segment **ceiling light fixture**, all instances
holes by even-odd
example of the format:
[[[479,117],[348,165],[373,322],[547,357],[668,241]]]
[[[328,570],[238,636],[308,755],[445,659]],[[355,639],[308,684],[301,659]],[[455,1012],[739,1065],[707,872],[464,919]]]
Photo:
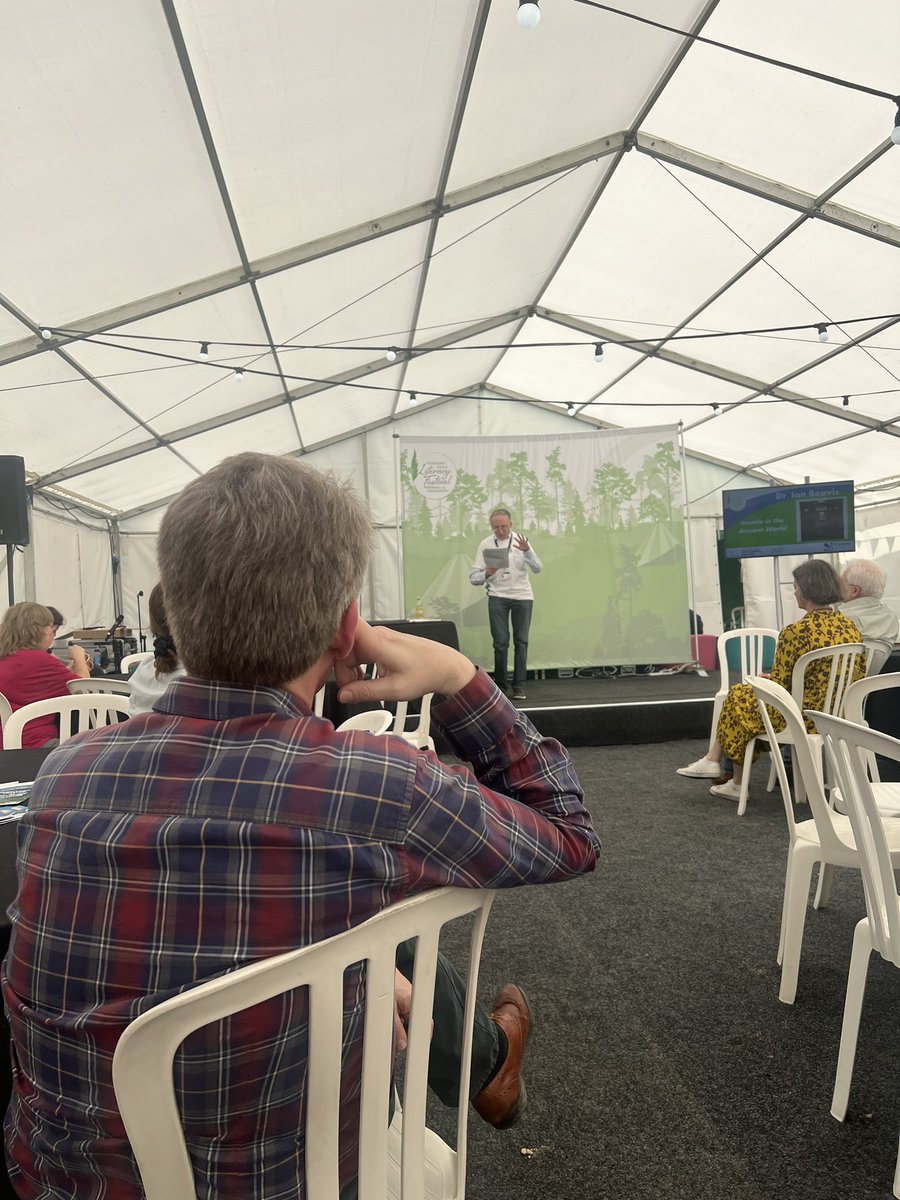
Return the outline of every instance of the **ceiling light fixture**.
[[[849,395],[844,395],[842,399],[842,407],[849,408]]]
[[[417,406],[417,394],[413,391],[408,392],[409,400],[409,407],[413,407]]]
[[[817,332],[819,342],[823,343],[827,342],[829,337],[828,326],[823,323],[815,325]]]
[[[604,360],[604,344],[601,342],[597,342],[594,347],[594,361],[601,364]]]
[[[576,408],[574,402],[569,402],[566,407],[567,414],[571,416],[575,414]]]
[[[201,342],[199,351],[199,355],[200,359],[204,360],[208,360],[209,356],[209,342]]]
[[[711,406],[712,410],[714,416],[719,416],[721,411],[718,403],[713,402]]]
[[[243,369],[238,368],[234,370],[233,378],[237,382],[243,381],[244,373]]]
[[[527,29],[532,29],[536,27],[540,20],[541,15],[538,0],[519,0],[517,14],[517,22],[520,28]]]
[[[897,104],[898,102],[897,114],[895,118],[895,122],[890,137],[891,140],[894,145],[900,145],[900,98],[898,98]]]
[[[52,335],[52,331],[48,328],[41,328],[40,331],[40,335],[43,340],[47,340],[51,339]]]
[[[386,350],[385,355],[386,360],[391,363],[395,362],[398,356],[397,350],[392,347]]]

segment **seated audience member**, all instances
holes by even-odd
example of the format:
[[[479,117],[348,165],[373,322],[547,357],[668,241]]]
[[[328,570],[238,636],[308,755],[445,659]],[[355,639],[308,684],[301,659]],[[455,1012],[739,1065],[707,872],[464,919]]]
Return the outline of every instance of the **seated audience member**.
[[[83,649],[75,645],[68,647],[71,669],[47,652],[54,640],[55,630],[52,614],[47,607],[31,602],[21,602],[8,608],[0,624],[0,691],[8,700],[13,711],[39,700],[68,695],[67,685],[70,680],[90,677],[90,665]],[[22,747],[31,748],[54,743],[58,737],[57,718],[49,714],[29,722],[23,729]]]
[[[19,885],[2,981],[17,1069],[5,1129],[10,1176],[21,1200],[52,1196],[139,1200],[143,1189],[116,1111],[110,1065],[118,1037],[138,1012],[203,979],[337,934],[408,896],[445,885],[492,889],[558,881],[593,870],[599,848],[571,761],[558,742],[541,736],[480,669],[448,646],[364,623],[356,610],[373,540],[368,512],[353,492],[295,459],[247,452],[227,460],[190,484],[168,508],[159,531],[158,557],[168,619],[187,676],[176,679],[148,713],[76,736],[50,755],[39,773],[20,832]],[[300,995],[255,1006],[249,1018],[215,1026],[191,1036],[176,1062],[176,1084],[190,1155],[203,1196],[267,1199],[304,1195],[305,999]],[[477,1111],[498,1127],[513,1123],[525,1100],[519,1067],[532,1022],[522,992],[508,984],[476,1026],[471,1097]],[[340,731],[312,713],[313,697],[334,668],[342,703],[436,695],[431,716],[463,764],[450,766],[399,738]],[[340,1127],[342,1195],[355,1188],[358,1133],[354,1097],[362,1068],[358,980],[348,979],[343,1064],[347,1100]],[[442,1072],[448,1042],[457,1054],[464,989],[451,970],[436,995],[429,1081],[441,1100],[456,1103]],[[377,679],[362,678],[363,663],[377,663]]]
[[[840,583],[832,567],[823,560],[808,560],[793,570],[795,600],[806,615],[779,633],[770,678],[790,691],[793,667],[800,657],[812,650],[862,641],[860,630],[848,617],[832,610],[831,605],[840,599]],[[686,777],[712,779],[720,777],[723,751],[733,763],[733,779],[711,786],[710,793],[732,799],[739,799],[746,748],[751,739],[765,734],[762,717],[751,685],[742,683],[732,687],[724,701],[716,733],[716,740],[705,756],[676,773]],[[825,661],[811,665],[806,674],[802,708],[819,709],[824,701],[830,666]],[[854,681],[865,676],[865,655],[861,653],[854,669]],[[769,711],[776,733],[784,728],[784,718],[771,707]],[[812,732],[812,722],[806,724]]]
[[[150,628],[154,636],[154,657],[146,659],[139,664],[128,680],[131,691],[130,710],[132,715],[149,711],[174,680],[186,674],[184,668],[179,664],[176,648],[167,621],[161,586],[158,582],[150,593],[148,607]]]
[[[882,601],[886,580],[885,572],[872,560],[854,559],[847,563],[840,577],[842,600],[836,607],[858,627],[864,640],[876,643],[883,648],[886,657],[892,650],[897,640],[900,625],[897,614]]]

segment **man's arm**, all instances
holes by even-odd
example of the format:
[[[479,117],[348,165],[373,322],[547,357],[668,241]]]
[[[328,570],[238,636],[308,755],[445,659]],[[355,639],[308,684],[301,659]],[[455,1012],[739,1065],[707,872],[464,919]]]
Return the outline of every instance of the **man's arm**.
[[[494,568],[487,569],[484,561],[483,550],[483,546],[479,545],[476,555],[476,561],[469,573],[469,579],[471,584],[478,587],[483,586],[487,578],[496,572]]]
[[[406,844],[410,889],[419,890],[442,885],[500,887],[565,879],[594,869],[600,843],[583,802],[583,794],[569,756],[556,740],[542,737],[533,726],[468,659],[449,647],[360,622],[354,655],[335,666],[341,703],[386,699],[409,699],[431,691],[441,694],[432,707],[432,719],[442,729],[457,756],[468,761],[471,767],[446,767],[430,752],[415,755],[416,772]],[[353,662],[378,662],[378,678],[362,681]]]
[[[517,535],[515,545],[523,554],[524,562],[533,573],[537,574],[541,572],[543,568],[543,564],[534,551],[527,538],[522,535]]]

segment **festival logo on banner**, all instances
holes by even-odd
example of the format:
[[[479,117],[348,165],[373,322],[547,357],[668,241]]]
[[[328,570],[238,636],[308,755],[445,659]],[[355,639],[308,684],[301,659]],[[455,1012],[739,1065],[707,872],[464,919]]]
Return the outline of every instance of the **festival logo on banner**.
[[[425,499],[438,500],[446,498],[455,490],[457,478],[457,468],[455,463],[445,455],[428,450],[420,459],[414,451],[412,465],[414,472],[414,487]]]

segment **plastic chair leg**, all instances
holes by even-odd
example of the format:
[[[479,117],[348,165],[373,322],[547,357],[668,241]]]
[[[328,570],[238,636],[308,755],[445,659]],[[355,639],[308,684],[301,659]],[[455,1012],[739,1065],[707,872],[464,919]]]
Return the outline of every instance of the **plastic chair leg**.
[[[750,778],[752,768],[753,754],[755,746],[756,738],[752,738],[748,744],[745,751],[739,801],[737,812],[737,816],[742,816],[746,812]]]
[[[817,847],[808,847],[795,842],[791,851],[790,880],[785,918],[781,981],[779,993],[779,1000],[787,1005],[795,1002],[807,905],[813,867],[818,860],[816,856]]]
[[[892,1195],[900,1200],[900,1147],[898,1147],[898,1155],[893,1184]]]
[[[844,1121],[847,1111],[861,1015],[872,944],[867,917],[856,924],[854,933],[847,985],[835,1082],[830,1112],[837,1120]]]
[[[774,789],[777,779],[777,770],[775,764],[774,755],[779,752],[779,748],[776,746],[770,749],[770,764],[768,780],[766,787],[767,793],[771,793]]]
[[[778,950],[776,958],[777,965],[781,966],[783,960],[786,924],[789,910],[789,901],[792,871],[793,841],[789,847],[786,867]]]
[[[813,908],[818,909],[825,907],[828,903],[835,870],[834,864],[821,863],[820,867],[816,892],[813,903]]]

